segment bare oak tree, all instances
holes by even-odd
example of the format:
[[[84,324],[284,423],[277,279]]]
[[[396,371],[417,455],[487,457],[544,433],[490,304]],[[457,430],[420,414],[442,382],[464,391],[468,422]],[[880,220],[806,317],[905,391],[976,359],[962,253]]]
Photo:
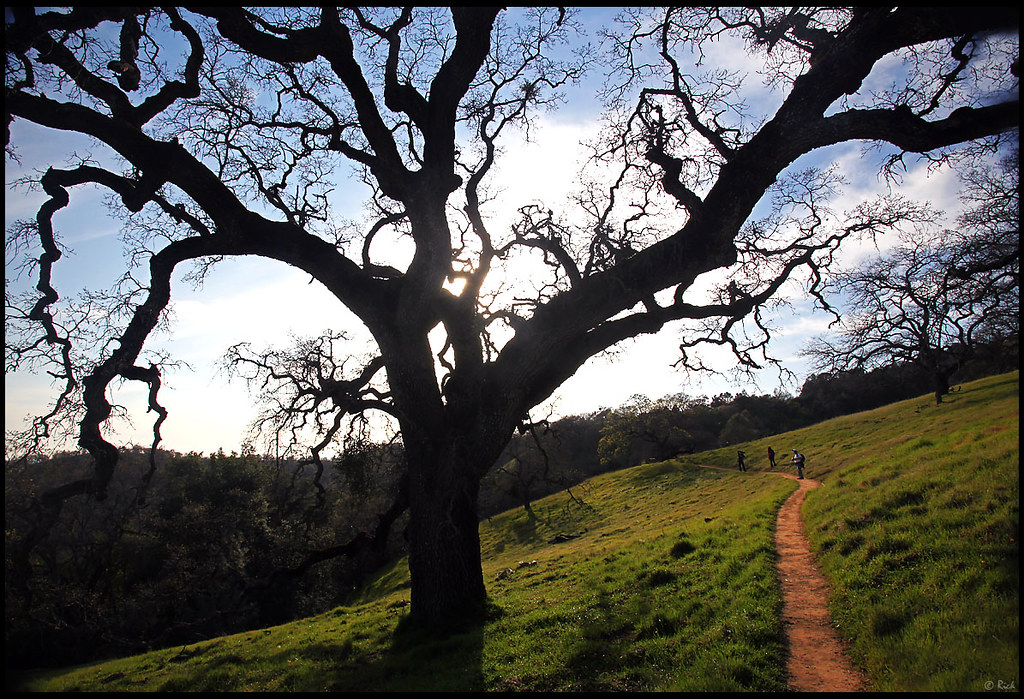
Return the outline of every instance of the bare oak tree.
[[[962,197],[969,206],[958,218],[959,228],[929,235],[919,232],[891,250],[851,270],[837,272],[827,285],[844,298],[850,311],[844,314],[836,333],[816,338],[803,352],[813,360],[818,370],[829,372],[903,364],[917,365],[931,377],[937,405],[949,391],[951,377],[984,345],[1009,341],[1019,335],[1019,168],[1016,151],[995,167],[973,168],[963,174],[967,184]]]
[[[803,155],[850,140],[884,148],[890,169],[914,153],[940,161],[962,143],[993,147],[1018,128],[1016,10],[975,8],[635,9],[624,14],[622,29],[607,34],[614,61],[607,69],[611,127],[594,156],[617,169],[604,186],[589,187],[571,207],[526,207],[508,231],[493,228],[486,187],[508,130],[527,125],[536,108],[556,105],[559,89],[580,77],[593,59],[560,46],[574,39],[572,13],[562,9],[436,8],[76,8],[43,12],[13,6],[6,25],[5,113],[11,150],[20,120],[90,138],[114,159],[49,169],[38,182],[49,197],[35,219],[8,239],[43,247],[34,268],[39,293],[32,299],[7,299],[14,325],[6,366],[43,366],[65,384],[56,405],[29,437],[39,439],[70,414],[78,425],[78,443],[95,458],[95,477],[43,495],[41,508],[52,515],[73,494],[102,496],[119,455],[102,430],[113,412],[106,393],[113,380],[145,381],[159,419],[162,363],[140,361],[143,345],[165,313],[174,269],[230,256],[261,255],[307,272],[355,314],[374,338],[376,353],[358,367],[329,355],[322,341],[282,373],[269,353],[237,351],[237,359],[280,397],[280,427],[304,424],[317,433],[315,451],[339,424],[337,416],[375,407],[397,420],[406,458],[412,617],[430,623],[480,614],[486,598],[479,553],[476,504],[480,480],[533,407],[547,398],[589,358],[639,334],[657,332],[675,320],[695,323],[683,352],[701,340],[729,345],[745,367],[766,361],[763,310],[790,279],[818,294],[820,273],[845,239],[912,221],[918,213],[896,197],[866,202],[850,212],[831,211],[827,200],[840,184],[832,171],[795,166]],[[124,213],[128,247],[149,271],[127,275],[104,337],[89,335],[88,314],[61,307],[51,274],[61,254],[53,221],[74,188],[88,184],[106,189]],[[732,36],[762,62],[781,103],[764,121],[744,113],[737,76],[703,68],[704,53]],[[329,207],[343,167],[354,168],[366,186],[372,219],[361,230],[339,224]],[[906,77],[887,89],[862,87],[874,68],[899,64]],[[510,286],[512,264],[530,255],[546,264],[524,285]],[[399,263],[380,252],[385,236],[399,236],[411,245],[410,259]],[[709,296],[694,293],[697,278],[717,270],[726,276]],[[767,218],[749,220],[767,192],[775,202]],[[444,331],[443,347],[431,346],[434,328]]]

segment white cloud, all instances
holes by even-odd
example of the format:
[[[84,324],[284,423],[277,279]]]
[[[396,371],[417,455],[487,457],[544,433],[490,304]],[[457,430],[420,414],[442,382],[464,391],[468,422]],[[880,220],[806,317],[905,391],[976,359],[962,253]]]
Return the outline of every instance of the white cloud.
[[[506,150],[500,157],[491,185],[500,194],[492,207],[493,219],[507,225],[514,217],[519,207],[531,203],[542,203],[556,208],[563,205],[571,194],[579,187],[579,174],[589,151],[582,144],[596,136],[599,126],[597,122],[561,121],[540,116],[531,130],[529,142],[523,139],[506,145]]]
[[[312,335],[329,328],[358,330],[358,321],[333,295],[303,272],[276,262],[254,258],[237,258],[219,262],[200,290],[193,290],[180,283],[176,285],[171,306],[173,317],[173,342],[181,344],[200,354],[220,353],[231,344],[246,341],[258,346],[266,344],[280,345],[286,343],[290,335]]]

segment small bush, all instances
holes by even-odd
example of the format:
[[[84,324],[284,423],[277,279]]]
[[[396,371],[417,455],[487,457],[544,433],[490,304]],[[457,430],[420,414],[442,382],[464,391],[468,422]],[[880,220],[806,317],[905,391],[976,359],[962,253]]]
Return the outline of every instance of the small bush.
[[[641,574],[640,578],[645,581],[649,587],[656,587],[673,582],[677,576],[674,572],[663,569],[658,569],[649,573]]]
[[[696,550],[696,547],[688,541],[684,539],[685,540],[678,541],[672,548],[670,552],[674,558],[680,558]]]

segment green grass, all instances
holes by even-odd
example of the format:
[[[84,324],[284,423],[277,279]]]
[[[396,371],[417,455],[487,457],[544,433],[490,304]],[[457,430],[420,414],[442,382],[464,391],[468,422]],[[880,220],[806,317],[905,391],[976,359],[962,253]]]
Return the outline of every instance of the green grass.
[[[954,395],[949,406],[902,404],[886,414],[876,436],[883,445],[877,456],[846,460],[832,471],[829,488],[813,493],[804,510],[809,536],[824,571],[836,584],[831,614],[850,639],[854,653],[874,677],[879,690],[938,691],[983,690],[988,682],[1013,682],[1018,679],[1019,643],[1019,401],[1017,382],[987,382],[988,391],[972,390]],[[920,426],[912,432],[900,434],[900,425],[915,419]]]
[[[970,383],[937,407],[927,396],[839,419],[747,445],[748,463],[774,445],[780,469],[792,471],[784,455],[796,447],[808,457],[806,475],[822,480],[824,487],[809,492],[803,510],[808,535],[820,566],[833,587],[829,609],[856,662],[867,670],[877,691],[982,691],[991,687],[1019,687],[1019,372]],[[734,447],[699,456],[707,463],[733,464]]]
[[[769,442],[783,456],[795,446],[808,456],[807,474],[824,482],[807,496],[804,509],[810,540],[833,587],[832,613],[854,656],[879,690],[984,690],[987,682],[1016,687],[1018,658],[1018,374],[1014,373],[968,385],[938,408],[925,397],[736,447],[604,475],[572,490],[579,502],[562,493],[535,503],[532,515],[520,509],[480,523],[483,563],[492,605],[490,619],[480,627],[439,639],[400,624],[408,609],[408,576],[402,561],[383,573],[354,604],[286,625],[82,667],[33,674],[20,687],[27,690],[134,691],[780,691],[785,689],[785,651],[779,617],[780,603],[772,538],[777,510],[795,482],[764,473]],[[736,448],[744,448],[752,472],[741,474],[695,468],[697,463],[733,466]]]

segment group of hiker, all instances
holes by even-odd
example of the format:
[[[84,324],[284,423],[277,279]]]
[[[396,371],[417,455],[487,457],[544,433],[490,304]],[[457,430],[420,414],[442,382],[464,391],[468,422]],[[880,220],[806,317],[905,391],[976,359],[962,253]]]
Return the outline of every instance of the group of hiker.
[[[792,449],[793,453],[792,462],[796,469],[798,478],[803,480],[804,476],[803,473],[805,458],[797,449]],[[738,457],[738,469],[743,472],[747,470],[745,464],[745,452],[741,451],[737,451]],[[770,445],[768,448],[768,454],[770,465],[773,469],[777,467],[775,458],[776,454]]]

